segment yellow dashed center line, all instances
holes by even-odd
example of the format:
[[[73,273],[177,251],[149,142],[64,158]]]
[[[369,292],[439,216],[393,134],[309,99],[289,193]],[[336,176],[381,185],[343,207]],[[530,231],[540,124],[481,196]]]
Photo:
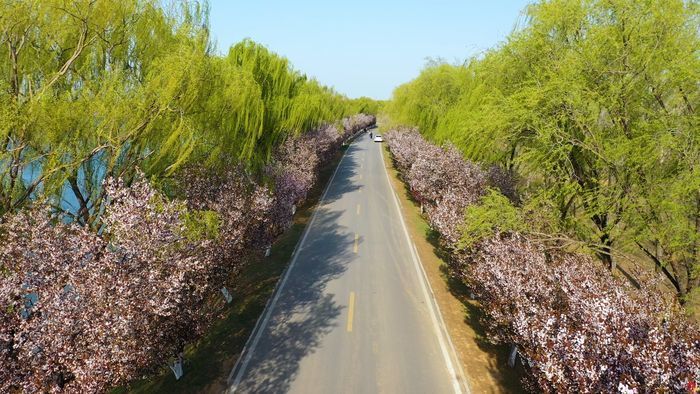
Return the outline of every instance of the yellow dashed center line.
[[[360,206],[358,203],[356,210],[356,214],[359,215],[360,215]]]
[[[357,253],[358,251],[358,241],[359,237],[358,234],[355,234],[354,248],[353,249],[354,253]]]
[[[353,326],[354,309],[355,301],[355,294],[354,292],[350,292],[349,298],[348,311],[347,328],[347,332],[352,332]]]

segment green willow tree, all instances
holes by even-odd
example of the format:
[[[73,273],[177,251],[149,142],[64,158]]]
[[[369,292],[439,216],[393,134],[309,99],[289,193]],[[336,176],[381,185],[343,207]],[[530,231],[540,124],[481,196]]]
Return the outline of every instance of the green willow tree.
[[[387,111],[395,121],[418,126],[423,134],[439,142],[451,142],[460,148],[469,158],[514,169],[521,175],[525,210],[541,218],[535,231],[562,232],[586,242],[609,267],[614,270],[617,256],[644,251],[673,284],[682,302],[698,287],[700,264],[698,237],[700,229],[698,173],[698,84],[700,68],[698,54],[700,49],[698,4],[694,1],[549,0],[528,7],[525,26],[513,32],[503,45],[463,65],[430,65],[416,80],[397,89]],[[465,75],[457,88],[450,83],[432,84],[436,74]]]
[[[227,56],[215,56],[208,32],[208,3],[193,1],[128,0],[119,2],[50,0],[37,2],[7,2],[0,6],[0,64],[0,196],[0,214],[16,210],[34,199],[43,198],[81,224],[97,228],[104,205],[103,180],[111,175],[131,180],[139,169],[152,179],[167,182],[182,168],[193,162],[213,169],[242,164],[252,170],[260,169],[269,159],[275,147],[287,137],[339,119],[360,107],[376,111],[378,105],[367,101],[350,100],[293,69],[286,59],[251,41],[244,41],[232,47]]]
[[[0,56],[11,60],[2,64],[10,70],[3,70],[11,88],[3,92],[4,124],[8,125],[2,135],[5,141],[0,160],[2,212],[18,208],[37,192],[52,197],[54,206],[59,207],[63,189],[69,189],[79,205],[73,214],[82,224],[90,224],[99,210],[101,194],[99,185],[106,175],[128,176],[148,156],[159,156],[170,150],[184,152],[189,148],[187,144],[163,145],[160,141],[182,135],[182,129],[172,125],[187,122],[187,112],[197,97],[198,79],[192,69],[202,65],[208,40],[201,26],[181,23],[168,16],[153,2],[129,1],[116,3],[87,1],[63,2],[9,2],[2,13],[2,48]]]
[[[392,121],[397,124],[407,124],[414,125],[427,132],[435,130],[439,122],[448,110],[453,107],[463,92],[467,77],[467,71],[460,67],[455,67],[435,61],[431,61],[418,78],[409,84],[399,86],[395,91],[392,99],[386,107],[386,111],[391,114]]]

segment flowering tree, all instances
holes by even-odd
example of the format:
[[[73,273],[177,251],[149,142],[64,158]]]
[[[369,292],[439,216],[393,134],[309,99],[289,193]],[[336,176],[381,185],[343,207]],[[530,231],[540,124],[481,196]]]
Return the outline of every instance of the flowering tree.
[[[325,126],[284,142],[268,169],[275,182],[272,189],[240,166],[213,173],[203,168],[190,167],[180,173],[178,180],[183,200],[169,199],[152,187],[141,173],[129,186],[121,179],[110,178],[104,183],[105,209],[99,234],[74,223],[67,224],[49,208],[41,204],[6,216],[0,226],[0,335],[0,392],[41,392],[66,390],[73,391],[102,392],[154,370],[181,354],[185,345],[202,335],[213,317],[207,301],[243,263],[247,253],[260,250],[270,244],[293,217],[291,206],[304,201],[316,180],[321,165],[330,159],[349,135],[367,126],[368,118],[361,117],[341,132],[335,126]]]
[[[55,223],[46,207],[11,215],[0,231],[6,239],[0,246],[3,279],[0,283],[0,322],[0,349],[2,360],[0,390],[7,391],[18,389],[31,392],[80,387],[81,391],[103,391],[116,384],[124,383],[161,364],[182,351],[184,343],[200,334],[207,320],[201,312],[204,298],[209,291],[208,280],[213,261],[206,249],[210,241],[193,239],[187,230],[185,205],[177,201],[169,202],[151,188],[144,179],[127,188],[119,181],[111,181],[105,186],[110,203],[104,217],[104,235],[98,235],[74,224]]]
[[[477,203],[486,191],[486,177],[484,171],[473,163],[463,160],[457,150],[453,148],[444,150],[439,161],[445,181],[442,196],[437,200],[434,208],[430,208],[428,213],[432,224],[443,236],[446,246],[452,247],[460,240],[460,232],[459,225],[463,220],[465,210],[468,206]],[[422,184],[418,180],[415,184]]]
[[[516,189],[517,181],[516,175],[512,169],[508,170],[498,165],[492,165],[487,172],[487,182],[489,186],[496,189],[513,203],[520,203],[520,198]]]
[[[549,392],[683,391],[688,383],[700,379],[700,332],[685,320],[675,304],[649,286],[640,290],[630,289],[628,285],[596,267],[589,256],[546,249],[521,235],[498,235],[481,243],[470,256],[461,255],[460,276],[477,295],[487,315],[492,338],[498,342],[515,343],[526,362],[532,387]]]
[[[0,230],[5,242],[0,244],[0,276],[0,352],[0,391],[7,392],[16,391],[39,392],[55,386],[61,388],[73,381],[82,378],[82,371],[92,367],[100,371],[105,367],[103,362],[94,363],[94,349],[102,353],[102,349],[95,349],[94,331],[89,320],[83,319],[93,311],[86,308],[75,289],[73,278],[81,276],[81,264],[92,261],[105,247],[104,243],[96,236],[77,226],[53,225],[47,209],[38,208],[9,217]],[[94,387],[92,382],[86,382],[86,387]]]
[[[410,169],[413,163],[418,156],[421,150],[430,149],[430,144],[427,143],[416,130],[408,129],[390,130],[386,135],[388,145],[392,154],[393,159],[401,173],[405,175]]]
[[[279,234],[288,228],[291,223],[296,207],[304,201],[317,179],[317,167],[321,163],[312,139],[305,136],[299,138],[291,138],[281,144],[273,162],[267,167],[266,172],[273,180],[275,203],[270,212],[270,216],[274,218],[271,230],[274,235]]]
[[[180,182],[185,194],[187,203],[192,209],[212,213],[216,219],[218,228],[215,251],[216,259],[223,265],[231,266],[239,262],[246,249],[256,246],[265,245],[270,241],[263,230],[269,225],[267,213],[271,208],[273,203],[270,191],[263,185],[256,184],[249,173],[239,166],[225,170],[218,174],[214,173],[204,168],[196,168],[188,169]]]
[[[441,235],[444,246],[454,248],[460,239],[460,228],[466,207],[477,202],[485,192],[486,180],[486,173],[476,165],[463,159],[460,153],[453,146],[445,149],[434,146],[423,139],[417,131],[391,132],[387,134],[388,143],[399,168],[403,170],[405,177],[413,196],[421,205],[425,205],[430,223]]]
[[[290,138],[280,145],[273,161],[266,169],[266,174],[274,179],[274,195],[275,201],[269,213],[273,236],[277,235],[286,229],[290,224],[296,207],[305,201],[310,191],[316,183],[319,167],[327,164],[332,158],[346,139],[358,131],[373,125],[376,121],[374,116],[359,114],[343,120],[344,127],[342,132],[332,125],[325,125],[295,138]]]
[[[637,290],[599,269],[589,256],[549,249],[519,233],[498,234],[462,249],[460,242],[464,235],[465,210],[485,197],[487,184],[509,194],[512,201],[517,201],[512,175],[500,169],[492,169],[486,173],[473,164],[462,159],[454,149],[440,149],[428,143],[414,130],[387,132],[388,145],[395,163],[418,201],[429,206],[426,212],[431,225],[440,235],[442,245],[450,252],[453,274],[467,284],[480,301],[486,316],[485,322],[491,339],[496,342],[514,344],[525,361],[527,387],[533,391],[558,392],[615,392],[683,391],[700,379],[700,332],[679,313],[678,304],[659,293],[652,282]]]
[[[376,117],[373,115],[363,114],[365,113],[359,113],[345,118],[342,123],[345,130],[353,132],[361,130],[366,128],[376,123]]]

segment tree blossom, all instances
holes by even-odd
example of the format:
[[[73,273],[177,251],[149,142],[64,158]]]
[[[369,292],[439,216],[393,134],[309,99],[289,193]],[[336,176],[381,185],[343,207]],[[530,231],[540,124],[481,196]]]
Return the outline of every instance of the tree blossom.
[[[417,201],[427,207],[426,214],[431,225],[440,235],[440,241],[449,253],[452,274],[467,284],[480,301],[486,316],[485,325],[492,341],[516,345],[527,370],[526,387],[535,392],[683,392],[700,381],[700,331],[683,317],[677,302],[656,290],[655,283],[644,283],[643,289],[632,289],[627,283],[613,277],[587,255],[548,249],[521,234],[498,234],[465,250],[458,247],[467,207],[479,201],[488,186],[495,187],[516,203],[517,197],[513,175],[499,168],[492,168],[487,172],[465,160],[452,148],[443,149],[426,142],[416,130],[398,130],[386,134],[393,160]]]
[[[596,264],[589,256],[547,249],[521,235],[502,234],[484,241],[470,254],[461,254],[458,259],[459,275],[476,294],[486,313],[491,335],[496,341],[517,344],[530,372],[529,381],[538,391],[555,392],[613,392],[622,386],[638,392],[667,391],[682,392],[687,383],[700,378],[700,332],[685,319],[677,304],[654,289],[653,283],[639,289],[632,289],[626,282],[616,279]]]
[[[288,140],[280,147],[268,169],[275,185],[269,185],[242,167],[229,168],[214,174],[199,168],[183,169],[178,177],[181,200],[170,199],[158,191],[141,174],[129,185],[121,179],[110,178],[104,183],[106,203],[99,234],[73,223],[68,225],[42,204],[5,216],[0,226],[0,392],[102,392],[157,370],[171,360],[180,358],[185,344],[194,341],[204,333],[214,315],[209,300],[219,294],[225,283],[243,265],[247,253],[261,253],[289,223],[293,215],[291,207],[304,201],[317,179],[320,166],[330,160],[349,136],[373,123],[374,117],[361,116],[347,123],[351,128],[341,130],[330,124]]]
[[[0,341],[2,361],[0,391],[22,390],[31,392],[80,387],[80,391],[103,391],[114,385],[124,383],[166,361],[181,351],[184,344],[200,334],[208,319],[201,313],[204,299],[210,290],[208,284],[213,261],[208,250],[209,241],[194,241],[187,238],[183,220],[185,209],[180,201],[169,202],[151,188],[145,180],[139,180],[127,188],[119,181],[110,181],[105,186],[110,204],[105,212],[103,233],[98,235],[74,224],[64,224],[51,217],[49,209],[40,207],[11,216],[1,229],[5,240],[0,247],[0,260],[4,277],[0,284],[0,314],[3,314]]]

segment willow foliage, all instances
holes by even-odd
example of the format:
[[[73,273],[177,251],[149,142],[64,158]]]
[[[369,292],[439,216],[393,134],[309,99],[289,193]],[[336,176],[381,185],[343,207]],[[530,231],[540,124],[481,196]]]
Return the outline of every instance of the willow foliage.
[[[408,84],[399,86],[394,92],[393,98],[386,107],[386,111],[391,114],[393,122],[400,124],[408,124],[417,126],[422,130],[436,130],[440,120],[450,108],[454,106],[463,92],[468,77],[466,69],[445,64],[431,62],[417,79]]]
[[[80,223],[93,225],[103,206],[102,181],[109,175],[131,180],[139,166],[152,179],[167,179],[189,163],[202,163],[212,169],[241,163],[253,170],[258,169],[269,159],[275,147],[287,138],[341,118],[359,107],[357,100],[350,100],[293,69],[288,60],[249,40],[234,45],[226,57],[214,54],[208,31],[208,3],[196,1],[127,0],[118,2],[72,1],[49,0],[38,2],[5,2],[0,7],[0,79],[0,215],[40,198],[47,199],[55,209],[65,211]]]
[[[502,45],[462,65],[429,64],[417,79],[396,89],[386,110],[395,122],[418,126],[423,134],[437,142],[451,142],[471,159],[497,164],[521,173],[527,211],[546,211],[539,215],[551,218],[547,230],[564,233],[584,241],[613,269],[616,257],[643,252],[657,265],[684,301],[700,284],[700,191],[697,180],[700,159],[697,109],[700,102],[700,56],[700,14],[696,1],[568,0],[547,0],[527,7],[525,25],[512,33]]]

